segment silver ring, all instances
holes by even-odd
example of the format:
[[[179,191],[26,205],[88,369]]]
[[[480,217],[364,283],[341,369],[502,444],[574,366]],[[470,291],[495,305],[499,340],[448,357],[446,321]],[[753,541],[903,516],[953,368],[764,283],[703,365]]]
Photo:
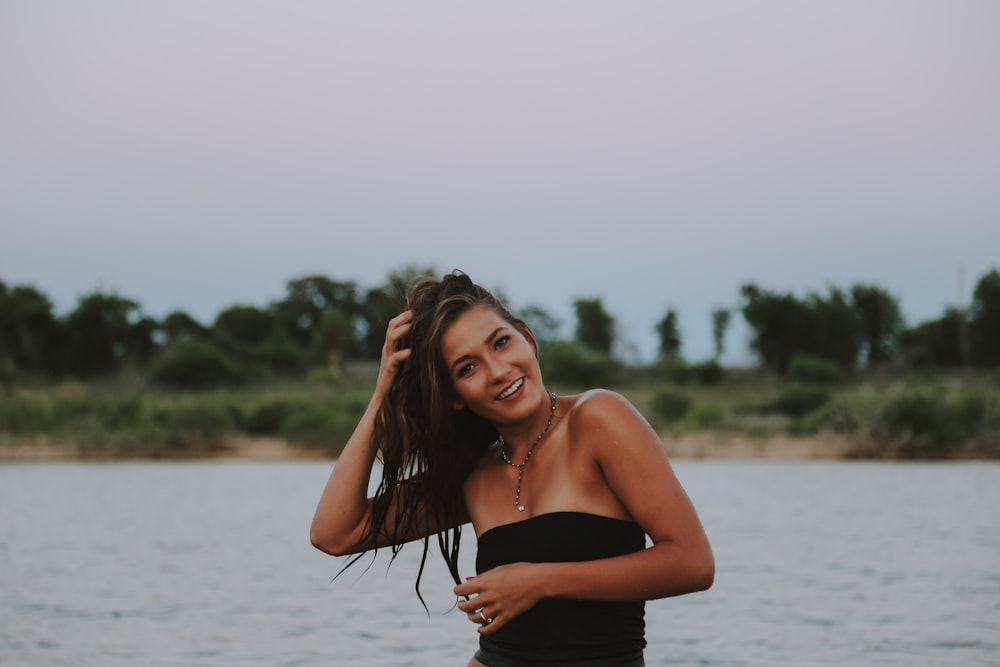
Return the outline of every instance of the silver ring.
[[[478,613],[481,618],[483,622],[483,625],[488,625],[492,623],[493,622],[493,618],[489,618],[484,615],[483,610],[479,610]]]

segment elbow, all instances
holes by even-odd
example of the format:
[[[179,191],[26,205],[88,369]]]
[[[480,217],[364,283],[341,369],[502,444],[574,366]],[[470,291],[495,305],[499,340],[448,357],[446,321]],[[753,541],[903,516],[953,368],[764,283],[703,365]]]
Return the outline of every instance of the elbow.
[[[310,541],[313,547],[323,552],[332,556],[343,556],[352,553],[352,550],[346,547],[343,543],[332,536],[323,532],[315,524],[311,527],[310,534]]]
[[[334,548],[324,535],[323,535],[313,526],[310,531],[310,541],[313,547],[325,553],[332,555],[338,555],[334,553]]]
[[[710,559],[709,563],[705,566],[696,581],[697,586],[696,591],[704,591],[710,589],[714,583],[715,571],[714,561]]]
[[[708,590],[714,584],[715,570],[715,565],[714,558],[710,552],[707,555],[700,559],[692,570],[691,584],[692,584],[692,592],[696,592]]]

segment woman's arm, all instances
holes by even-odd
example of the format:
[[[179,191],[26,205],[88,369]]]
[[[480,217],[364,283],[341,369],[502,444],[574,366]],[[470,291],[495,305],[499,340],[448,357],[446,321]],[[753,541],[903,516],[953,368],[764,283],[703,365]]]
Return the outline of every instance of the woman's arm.
[[[410,354],[410,349],[397,349],[397,342],[410,330],[412,315],[406,311],[390,321],[382,351],[380,366],[375,389],[366,410],[337,460],[319,501],[311,526],[310,537],[312,544],[319,549],[335,556],[360,552],[383,545],[365,543],[364,539],[372,513],[372,504],[367,495],[369,481],[377,453],[377,446],[372,442],[375,420],[384,396],[401,364]]]
[[[649,600],[708,589],[713,583],[715,566],[710,545],[693,506],[673,472],[658,436],[628,401],[613,392],[597,391],[585,395],[575,407],[570,423],[571,438],[599,467],[608,485],[634,519],[650,537],[653,546],[635,553],[601,560],[566,563],[512,563],[490,571],[455,589],[456,594],[478,596],[458,605],[476,621],[479,608],[495,622],[480,629],[485,634],[496,630],[546,596],[595,600]]]
[[[620,557],[617,563],[596,561],[577,564],[560,575],[549,579],[549,596],[594,599],[632,600],[661,598],[708,589],[714,581],[714,559],[709,542],[693,505],[674,473],[659,437],[640,413],[620,395],[606,391],[590,392],[579,405],[574,427],[588,447],[610,487],[634,519],[650,537],[653,546],[643,551]]]
[[[369,482],[378,450],[372,439],[377,414],[402,362],[410,356],[410,349],[397,349],[397,343],[410,330],[412,315],[408,310],[390,321],[388,328],[375,389],[365,412],[336,462],[318,504],[312,523],[310,534],[312,545],[331,555],[344,555],[410,541],[425,536],[417,533],[397,535],[393,524],[396,504],[413,501],[402,496],[405,486],[400,487],[391,499],[385,526],[374,539],[369,535],[372,516],[372,500],[367,496]],[[437,528],[432,525],[429,533],[437,532]],[[425,522],[415,522],[422,526]]]
[[[368,485],[377,452],[371,440],[375,416],[381,404],[381,395],[376,391],[354,432],[336,462],[322,494],[313,518],[310,533],[311,542],[317,548],[332,555],[342,555],[361,552],[382,545],[365,543],[364,539],[372,512],[372,501],[367,497]]]

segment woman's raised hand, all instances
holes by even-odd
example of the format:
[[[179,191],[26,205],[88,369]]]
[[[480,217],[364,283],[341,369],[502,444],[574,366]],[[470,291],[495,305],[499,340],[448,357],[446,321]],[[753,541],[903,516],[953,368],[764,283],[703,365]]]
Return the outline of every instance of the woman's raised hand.
[[[411,329],[413,315],[412,311],[407,310],[394,317],[388,324],[385,342],[383,346],[375,393],[381,397],[391,384],[402,362],[410,356],[411,352],[409,348],[398,349],[398,343]]]

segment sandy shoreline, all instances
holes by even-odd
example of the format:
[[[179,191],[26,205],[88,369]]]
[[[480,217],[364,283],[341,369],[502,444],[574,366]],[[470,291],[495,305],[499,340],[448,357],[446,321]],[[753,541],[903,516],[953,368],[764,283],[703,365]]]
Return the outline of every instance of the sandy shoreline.
[[[678,437],[661,435],[669,457],[676,459],[759,459],[782,460],[841,460],[849,457],[856,444],[844,438],[831,435],[797,436],[778,435],[756,438],[740,435],[691,434]]]
[[[851,443],[843,439],[826,436],[797,437],[779,436],[756,438],[734,435],[691,434],[677,437],[665,433],[661,437],[669,457],[676,459],[759,459],[782,460],[837,460],[846,458],[851,450]],[[275,461],[320,460],[330,457],[315,449],[294,445],[278,438],[260,437],[233,437],[225,440],[220,451],[176,457],[180,459]],[[71,461],[85,459],[72,444],[36,440],[26,441],[0,442],[0,462]]]

